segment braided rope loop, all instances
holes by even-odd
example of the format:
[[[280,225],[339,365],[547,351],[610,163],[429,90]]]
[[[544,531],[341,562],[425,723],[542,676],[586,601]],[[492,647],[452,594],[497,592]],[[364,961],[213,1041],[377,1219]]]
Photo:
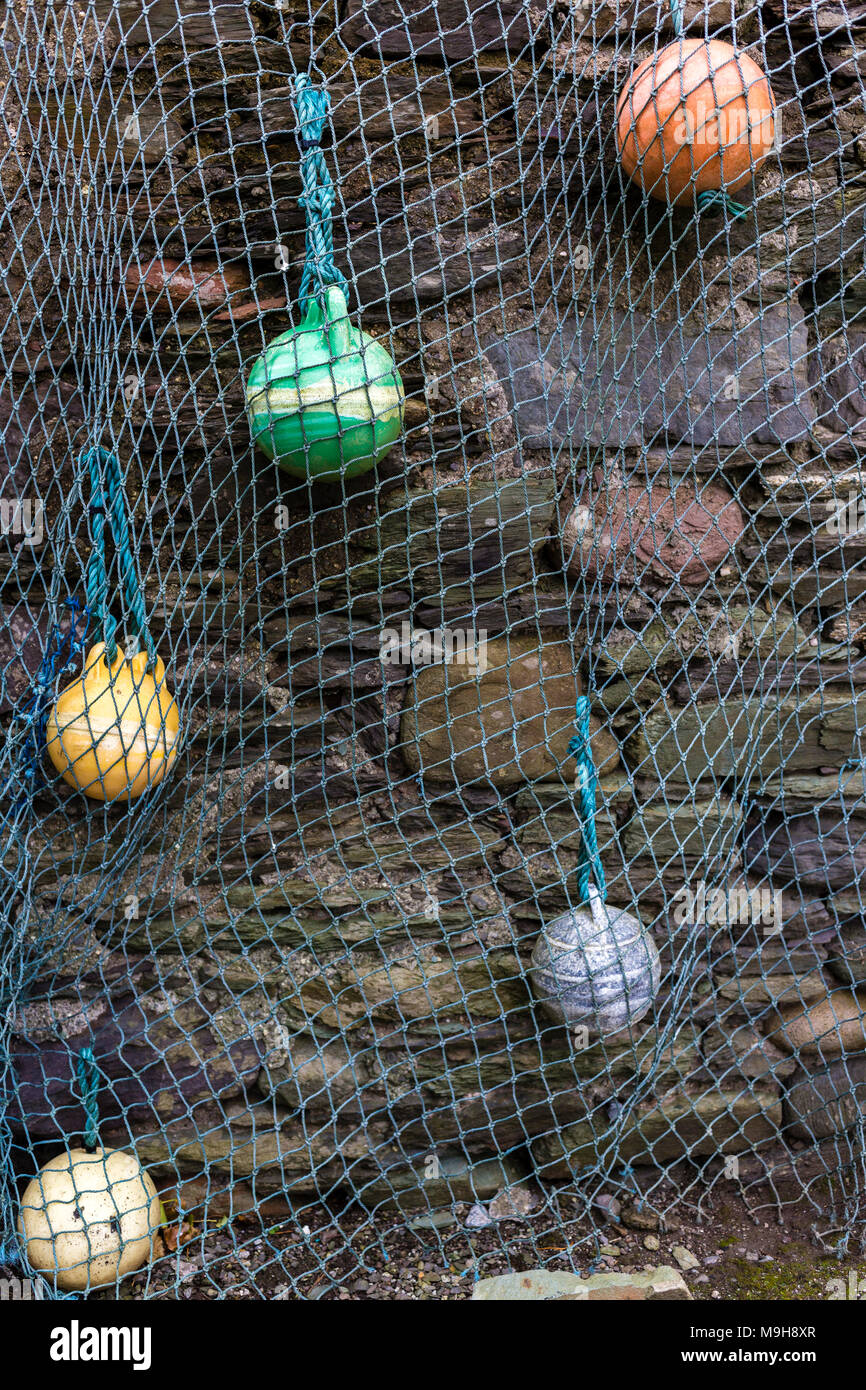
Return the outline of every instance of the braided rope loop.
[[[108,605],[109,584],[105,556],[105,537],[106,515],[109,521],[117,555],[123,594],[130,618],[130,626],[143,643],[148,655],[149,666],[156,659],[155,647],[147,623],[144,603],[132,549],[132,542],[126,510],[122,476],[117,456],[101,446],[94,446],[79,457],[79,468],[89,474],[91,491],[90,518],[92,550],[87,573],[87,607],[96,616],[98,632],[106,643],[106,655],[110,666],[117,654],[116,621]]]
[[[332,179],[320,146],[330,106],[330,96],[324,88],[313,86],[309,75],[301,74],[296,78],[293,101],[298,121],[297,141],[301,152],[301,173],[303,192],[297,203],[305,211],[306,225],[305,259],[299,295],[299,307],[303,314],[311,297],[321,298],[325,287],[337,285],[348,299],[348,282],[334,261],[332,214],[336,196]]]
[[[578,889],[581,900],[592,900],[590,877],[594,879],[599,894],[603,899],[606,891],[605,878],[598,847],[595,823],[597,780],[590,745],[590,700],[582,695],[576,702],[576,733],[569,742],[568,754],[577,760],[576,786],[579,794],[579,814],[581,825],[582,851],[581,861],[578,867]]]
[[[80,1050],[77,1065],[77,1077],[85,1112],[84,1144],[87,1151],[93,1153],[99,1145],[98,1125],[99,1117],[98,1104],[99,1072],[91,1046]]]

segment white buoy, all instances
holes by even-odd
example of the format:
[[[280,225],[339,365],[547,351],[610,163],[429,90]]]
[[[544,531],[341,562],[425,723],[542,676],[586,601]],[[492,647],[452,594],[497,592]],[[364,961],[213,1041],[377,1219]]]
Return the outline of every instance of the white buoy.
[[[151,1258],[153,1239],[160,1225],[161,1203],[153,1183],[135,1155],[118,1150],[98,1148],[92,1152],[80,1148],[56,1155],[30,1182],[22,1197],[18,1226],[29,1267],[57,1283],[63,1290],[81,1290],[109,1285],[137,1270]]]
[[[531,984],[540,1003],[550,1016],[571,1029],[584,1024],[592,1035],[601,1036],[616,1033],[638,1022],[650,1010],[660,985],[661,972],[659,956],[651,935],[636,917],[603,902],[594,884],[590,883],[588,904],[565,913],[543,928],[531,956]]]

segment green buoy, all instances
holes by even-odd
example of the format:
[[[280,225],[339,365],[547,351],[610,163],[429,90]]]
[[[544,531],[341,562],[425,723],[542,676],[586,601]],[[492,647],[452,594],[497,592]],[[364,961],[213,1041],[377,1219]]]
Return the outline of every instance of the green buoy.
[[[254,442],[283,469],[296,476],[322,479],[357,476],[371,470],[399,437],[403,424],[404,392],[398,369],[386,349],[349,321],[345,294],[333,284],[307,300],[306,314],[299,328],[277,336],[253,365],[246,388],[247,409]]]

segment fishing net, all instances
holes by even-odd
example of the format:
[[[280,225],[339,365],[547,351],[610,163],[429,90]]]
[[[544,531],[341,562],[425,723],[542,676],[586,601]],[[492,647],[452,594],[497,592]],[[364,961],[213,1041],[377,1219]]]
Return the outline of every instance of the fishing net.
[[[140,1296],[181,1296],[191,1278],[256,1296],[325,1296],[380,1257],[397,1228],[446,1264],[474,1221],[485,1228],[474,1271],[502,1255],[587,1271],[613,1203],[666,1216],[727,1185],[765,1220],[799,1202],[830,1249],[863,1241],[866,931],[858,879],[864,856],[859,680],[863,639],[864,237],[864,5],[730,0],[704,7],[625,0],[450,0],[222,3],[218,0],[9,0],[2,21],[2,593],[3,839],[0,1076],[4,1259],[26,1257],[16,1225],[23,1188],[54,1154],[98,1144],[136,1154],[160,1191],[162,1234],[137,1278]],[[251,440],[246,381],[266,345],[345,289],[349,322],[389,354],[402,380],[399,439],[365,471],[348,468],[348,442],[328,477],[287,472]],[[770,80],[772,140],[759,156],[744,130],[745,182],[701,192],[693,144],[681,201],[670,166],[653,172],[637,138],[644,108],[621,96],[638,64],[705,38],[731,44]],[[53,704],[101,639],[145,668],[164,752],[174,696],[181,731],[166,775],[130,800],[83,795],[50,758]],[[644,1013],[627,1007],[632,977],[618,947],[612,965],[624,1026],[605,1032],[545,1010],[531,961],[551,922],[594,897],[643,924],[644,962],[661,961]]]

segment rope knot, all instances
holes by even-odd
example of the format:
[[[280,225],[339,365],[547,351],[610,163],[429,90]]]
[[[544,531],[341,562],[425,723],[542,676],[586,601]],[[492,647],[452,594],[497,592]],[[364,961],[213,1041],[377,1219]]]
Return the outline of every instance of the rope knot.
[[[304,211],[306,223],[305,258],[298,302],[302,313],[306,311],[308,301],[314,296],[321,300],[325,287],[337,286],[348,299],[348,282],[334,262],[332,216],[336,196],[325,158],[319,146],[330,107],[330,99],[325,87],[314,87],[308,74],[299,74],[295,81],[293,101],[298,120],[297,142],[301,151],[301,174],[304,189],[297,202]]]
[[[301,74],[296,78],[293,102],[298,119],[299,131],[297,138],[302,151],[306,152],[315,149],[320,145],[331,104],[329,94],[325,88],[312,86],[310,75]]]

